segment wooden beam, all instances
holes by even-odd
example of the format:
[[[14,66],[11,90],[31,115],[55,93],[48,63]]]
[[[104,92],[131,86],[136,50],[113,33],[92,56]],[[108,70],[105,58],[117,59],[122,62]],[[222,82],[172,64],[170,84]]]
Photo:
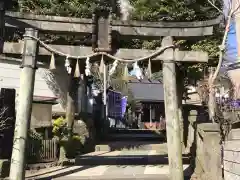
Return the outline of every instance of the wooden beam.
[[[206,52],[194,51],[179,51],[177,50],[173,53],[175,53],[175,61],[184,62],[208,62],[208,55]],[[153,53],[154,52],[156,51],[152,50],[140,49],[119,49],[115,54],[115,56],[120,58],[127,59],[132,60],[130,59],[135,59],[140,58]],[[67,46],[69,45],[49,45],[52,47],[58,50],[59,51],[76,56],[80,55],[83,56],[88,55],[93,53],[91,47]],[[22,54],[23,44],[24,43],[15,43],[5,42],[4,45],[3,52],[6,54]],[[51,55],[51,53],[44,48],[40,47],[39,51],[39,55]],[[162,54],[161,55],[155,58],[154,60],[167,60],[167,57]]]
[[[221,17],[217,17],[219,18],[207,21],[191,22],[155,22],[133,21],[113,21],[112,25],[112,29],[119,32],[122,35],[128,36],[147,37],[154,37],[159,39],[160,36],[169,36],[167,35],[176,36],[186,37],[193,36],[199,36],[212,35],[213,31],[213,26],[220,23]],[[37,29],[40,31],[48,32],[69,33],[92,33],[92,19],[73,18],[69,17],[49,16],[37,15],[27,14],[16,12],[7,12],[5,17],[6,19],[6,26],[10,27],[21,28],[29,28],[29,27]]]

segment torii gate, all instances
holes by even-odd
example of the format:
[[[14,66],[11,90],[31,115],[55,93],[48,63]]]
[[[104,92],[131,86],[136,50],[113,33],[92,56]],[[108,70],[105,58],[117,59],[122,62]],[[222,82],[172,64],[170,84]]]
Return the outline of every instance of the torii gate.
[[[24,156],[26,144],[27,132],[31,111],[35,73],[37,65],[37,55],[52,55],[45,48],[41,48],[36,40],[38,37],[38,32],[49,32],[74,34],[93,34],[93,50],[96,52],[104,52],[108,53],[112,50],[111,43],[112,31],[114,30],[126,37],[132,37],[158,39],[163,36],[162,47],[172,46],[164,51],[164,53],[154,58],[154,60],[163,61],[163,74],[166,118],[167,126],[167,139],[169,164],[171,180],[183,180],[182,151],[179,116],[178,109],[178,101],[177,92],[175,62],[208,62],[208,57],[207,53],[190,51],[180,51],[174,48],[173,43],[173,37],[194,37],[212,35],[213,31],[213,25],[219,24],[220,19],[201,22],[144,22],[132,21],[128,22],[112,21],[108,11],[101,11],[103,14],[98,11],[92,20],[75,18],[50,16],[40,16],[10,12],[5,13],[5,23],[5,27],[25,28],[24,46],[20,43],[4,43],[3,53],[8,54],[23,54],[21,69],[22,67],[19,100],[20,105],[17,111],[16,124],[12,157],[12,161],[10,175],[10,180],[20,180],[24,179]],[[77,57],[79,55],[87,55],[92,52],[92,48],[86,47],[81,48],[73,46],[48,45],[58,50]],[[120,49],[113,55],[127,59],[135,59],[152,53],[154,51],[133,49]],[[73,99],[69,98],[68,108],[68,118],[74,118],[74,106]],[[1,15],[0,19],[2,22],[4,18]],[[15,61],[11,57],[6,59]]]

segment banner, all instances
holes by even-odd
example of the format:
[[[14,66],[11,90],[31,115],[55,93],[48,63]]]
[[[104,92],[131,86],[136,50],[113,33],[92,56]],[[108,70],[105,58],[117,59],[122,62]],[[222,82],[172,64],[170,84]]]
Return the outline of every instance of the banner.
[[[116,92],[111,90],[108,90],[107,97],[108,112],[108,116],[111,118],[115,118],[118,119],[122,117],[122,105],[121,107],[122,102],[121,99],[122,101],[122,96],[120,92]]]
[[[108,97],[107,101],[108,105],[108,116],[111,118],[117,119],[121,119],[123,118],[126,111],[127,103],[127,96],[122,97],[121,93],[115,91],[109,90],[107,95]]]
[[[127,105],[127,96],[123,96],[125,97],[122,97],[121,103],[122,113],[122,119],[124,116],[126,111]]]

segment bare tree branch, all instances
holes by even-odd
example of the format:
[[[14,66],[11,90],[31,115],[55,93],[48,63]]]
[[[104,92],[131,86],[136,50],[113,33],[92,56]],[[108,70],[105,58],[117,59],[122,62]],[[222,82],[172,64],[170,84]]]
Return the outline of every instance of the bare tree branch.
[[[223,11],[215,5],[215,1],[209,0],[208,0],[209,4],[211,4],[216,10],[222,14],[223,14]]]
[[[209,100],[208,104],[209,110],[209,116],[213,123],[215,122],[215,118],[217,109],[215,94],[214,84],[217,77],[220,71],[223,61],[223,56],[226,49],[226,44],[227,38],[231,23],[233,17],[239,8],[240,6],[239,2],[236,7],[236,4],[233,4],[233,1],[231,0],[228,1],[228,7],[225,7],[227,11],[228,12],[224,14],[224,10],[222,10],[216,6],[214,1],[212,0],[208,0],[208,1],[215,9],[226,17],[226,25],[221,45],[219,47],[219,59],[217,67],[214,73],[212,73],[209,77],[208,83],[209,85]],[[227,13],[227,17],[226,15]]]
[[[10,126],[8,122],[13,120],[13,118],[11,117],[7,117],[5,118],[4,116],[8,108],[5,107],[1,109],[0,114],[0,131],[4,130],[5,129],[11,128],[11,124]]]
[[[231,21],[236,12],[239,10],[240,6],[239,0],[237,7],[233,9],[233,4],[232,0],[229,0],[228,3],[229,7],[228,7],[229,9],[227,15],[228,13],[227,19],[226,26],[222,41],[221,45],[219,47],[219,59],[217,67],[213,75],[214,76],[209,77],[209,85],[213,85],[213,84],[216,79],[217,75],[218,75],[223,62],[223,55],[226,48],[226,45],[227,37],[231,23]],[[218,8],[213,1],[209,0],[207,1],[217,10],[221,13],[223,13],[223,11]]]
[[[227,19],[226,27],[225,30],[223,38],[222,43],[219,47],[220,51],[219,52],[219,59],[217,67],[212,77],[211,75],[209,78],[209,84],[212,85],[213,85],[213,84],[216,79],[217,75],[218,75],[223,62],[223,55],[226,48],[226,44],[225,46],[227,38],[227,37],[229,30],[231,22],[231,21],[233,14],[234,11],[231,11],[228,16]]]
[[[238,0],[239,1],[236,0],[236,4],[235,5],[237,4],[237,6],[235,7],[233,6],[234,4],[232,2],[231,6],[232,4],[232,9],[234,7],[233,11],[233,15],[237,15],[236,14],[240,7],[240,1]],[[232,1],[233,0],[231,0],[231,1]]]
[[[239,0],[237,7],[233,9],[233,4],[232,0],[229,0],[228,2],[229,6],[227,18],[226,26],[223,37],[221,45],[219,47],[219,59],[217,67],[213,75],[214,76],[209,77],[209,84],[211,87],[216,79],[217,75],[218,75],[223,62],[223,55],[226,48],[226,45],[227,37],[231,23],[231,21],[233,17],[239,9],[240,7],[240,5]],[[209,0],[207,1],[218,11],[223,14],[223,10],[221,10],[217,7],[213,1]]]

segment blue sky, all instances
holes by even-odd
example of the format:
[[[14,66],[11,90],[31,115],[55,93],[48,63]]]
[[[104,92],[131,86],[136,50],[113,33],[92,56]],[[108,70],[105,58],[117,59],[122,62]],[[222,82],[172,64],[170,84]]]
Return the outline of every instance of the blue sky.
[[[225,63],[232,63],[236,62],[237,58],[237,45],[236,34],[235,25],[234,21],[233,21],[230,27],[230,32],[229,30],[226,46],[227,44],[227,50],[225,56],[226,61],[228,61]]]
[[[237,59],[238,59],[237,56],[238,52],[237,54],[237,41],[236,36],[235,23],[233,19],[230,27],[230,31],[229,31],[226,44],[227,48],[225,55],[225,60],[227,60],[223,63],[228,64],[236,63]],[[225,15],[228,11],[228,9],[227,4],[228,0],[224,0],[225,4],[224,13]]]

